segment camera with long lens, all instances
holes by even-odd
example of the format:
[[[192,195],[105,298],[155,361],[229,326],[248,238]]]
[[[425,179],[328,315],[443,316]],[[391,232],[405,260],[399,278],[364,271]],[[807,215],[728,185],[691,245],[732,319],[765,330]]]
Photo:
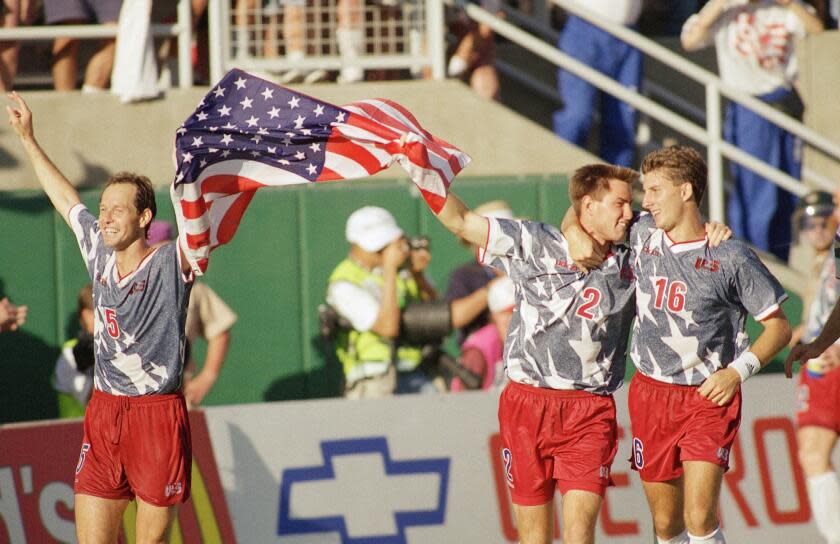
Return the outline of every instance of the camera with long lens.
[[[450,305],[445,301],[431,301],[409,303],[400,314],[400,335],[395,344],[395,348],[400,345],[422,346],[422,364],[428,368],[438,365],[454,376],[458,377],[467,389],[479,389],[481,385],[481,377],[464,367],[454,358],[441,349],[441,345],[452,330]],[[319,320],[319,334],[324,342],[331,343],[335,341],[340,331],[352,329],[351,324],[338,314],[337,310],[326,304],[320,304],[317,309]]]

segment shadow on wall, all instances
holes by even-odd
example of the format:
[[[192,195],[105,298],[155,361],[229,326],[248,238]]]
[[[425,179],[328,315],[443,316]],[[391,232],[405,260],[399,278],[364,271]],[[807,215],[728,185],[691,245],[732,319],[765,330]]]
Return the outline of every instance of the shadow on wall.
[[[58,418],[57,398],[51,385],[51,378],[59,349],[49,345],[39,338],[24,330],[0,333],[0,423]]]
[[[332,345],[324,342],[319,335],[311,339],[312,350],[318,355],[313,359],[323,361],[323,366],[313,369],[306,373],[300,373],[284,376],[272,382],[263,394],[263,401],[300,400],[318,398],[338,397],[342,395],[343,373],[340,363],[337,359]]]

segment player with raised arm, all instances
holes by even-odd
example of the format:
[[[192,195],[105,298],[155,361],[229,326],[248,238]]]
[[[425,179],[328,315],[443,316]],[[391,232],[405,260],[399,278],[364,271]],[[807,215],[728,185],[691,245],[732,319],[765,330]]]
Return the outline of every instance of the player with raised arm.
[[[437,218],[453,233],[479,247],[479,261],[504,270],[515,284],[516,302],[503,352],[510,383],[501,395],[499,411],[503,459],[522,543],[549,543],[552,539],[554,489],[561,491],[565,543],[593,543],[595,524],[606,487],[610,485],[610,468],[618,444],[613,393],[623,382],[627,336],[634,311],[634,286],[628,248],[612,244],[624,239],[631,216],[631,184],[639,178],[635,170],[605,165],[589,165],[576,170],[570,184],[570,196],[584,229],[598,241],[598,248],[608,255],[601,266],[586,275],[572,262],[566,240],[557,227],[536,222],[482,217],[471,211],[452,193]]]
[[[156,211],[153,187],[147,178],[125,172],[110,177],[100,199],[98,220],[80,201],[79,194],[48,157],[35,140],[31,112],[21,97],[11,92],[12,106],[7,106],[10,124],[19,136],[42,187],[59,214],[73,230],[93,284],[95,365],[93,394],[85,414],[84,437],[74,482],[76,531],[80,543],[116,542],[120,531],[122,515],[130,499],[137,499],[136,540],[142,542],[163,542],[177,505],[190,495],[191,451],[189,423],[181,386],[185,340],[184,326],[192,279],[191,267],[175,242],[151,249],[146,242],[146,233]]]
[[[633,438],[632,465],[640,474],[653,517],[657,543],[724,544],[725,540],[717,518],[718,501],[723,474],[728,466],[730,449],[740,424],[741,408],[740,384],[765,366],[788,342],[791,328],[779,305],[787,296],[778,282],[743,241],[729,240],[714,248],[709,242],[698,207],[706,188],[707,167],[701,156],[691,148],[674,146],[648,154],[642,165],[645,210],[630,232],[636,283],[637,314],[630,354],[638,370],[629,389],[629,407]],[[765,327],[752,346],[744,329],[748,312]]]

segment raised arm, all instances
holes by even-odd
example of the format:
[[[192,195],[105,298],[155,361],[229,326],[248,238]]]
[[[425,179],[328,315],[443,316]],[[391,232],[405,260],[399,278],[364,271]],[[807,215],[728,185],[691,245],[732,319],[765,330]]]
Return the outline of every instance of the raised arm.
[[[455,194],[450,192],[447,197],[446,203],[437,215],[438,220],[451,232],[460,238],[480,247],[486,247],[489,231],[489,225],[487,219],[471,211]]]
[[[23,99],[17,93],[13,92],[7,95],[16,105],[6,107],[9,118],[9,122],[19,137],[42,187],[55,208],[65,221],[69,223],[68,213],[71,208],[80,202],[78,192],[52,162],[36,141],[33,128],[32,113]]]
[[[711,0],[695,15],[688,19],[683,27],[681,35],[681,42],[684,49],[690,52],[701,48],[708,43],[709,38],[712,27],[725,10],[726,11],[728,0]]]

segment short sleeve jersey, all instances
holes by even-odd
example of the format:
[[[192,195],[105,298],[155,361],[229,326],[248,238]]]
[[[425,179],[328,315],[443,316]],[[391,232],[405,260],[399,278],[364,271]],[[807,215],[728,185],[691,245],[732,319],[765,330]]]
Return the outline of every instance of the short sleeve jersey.
[[[709,247],[707,239],[680,243],[673,242],[663,230],[657,228],[651,215],[645,212],[633,226],[630,233],[636,282],[637,317],[633,330],[631,357],[638,370],[645,375],[664,382],[682,385],[699,385],[714,372],[725,367],[750,346],[745,327],[748,312],[760,321],[773,314],[787,297],[782,287],[753,252],[740,240],[727,240],[715,248]]]
[[[604,395],[614,392],[623,383],[628,335],[635,309],[633,279],[629,248],[617,245],[601,266],[588,274],[581,273],[571,260],[567,241],[557,227],[540,223],[489,218],[489,235],[486,248],[479,251],[479,258],[484,263],[503,270],[509,275],[515,285],[515,304],[505,343],[504,357],[509,378],[517,382],[540,387],[567,390],[582,390]]]
[[[825,325],[840,295],[840,281],[836,276],[836,260],[828,257],[824,261],[820,272],[816,294],[809,307],[802,342],[810,342],[817,338]]]
[[[185,321],[192,281],[182,273],[176,243],[167,243],[155,249],[126,277],[121,278],[117,269],[115,252],[104,244],[98,221],[81,203],[70,211],[69,218],[92,282],[95,313],[94,335],[95,359],[94,387],[109,394],[134,396],[177,392],[181,385],[185,340]]]

